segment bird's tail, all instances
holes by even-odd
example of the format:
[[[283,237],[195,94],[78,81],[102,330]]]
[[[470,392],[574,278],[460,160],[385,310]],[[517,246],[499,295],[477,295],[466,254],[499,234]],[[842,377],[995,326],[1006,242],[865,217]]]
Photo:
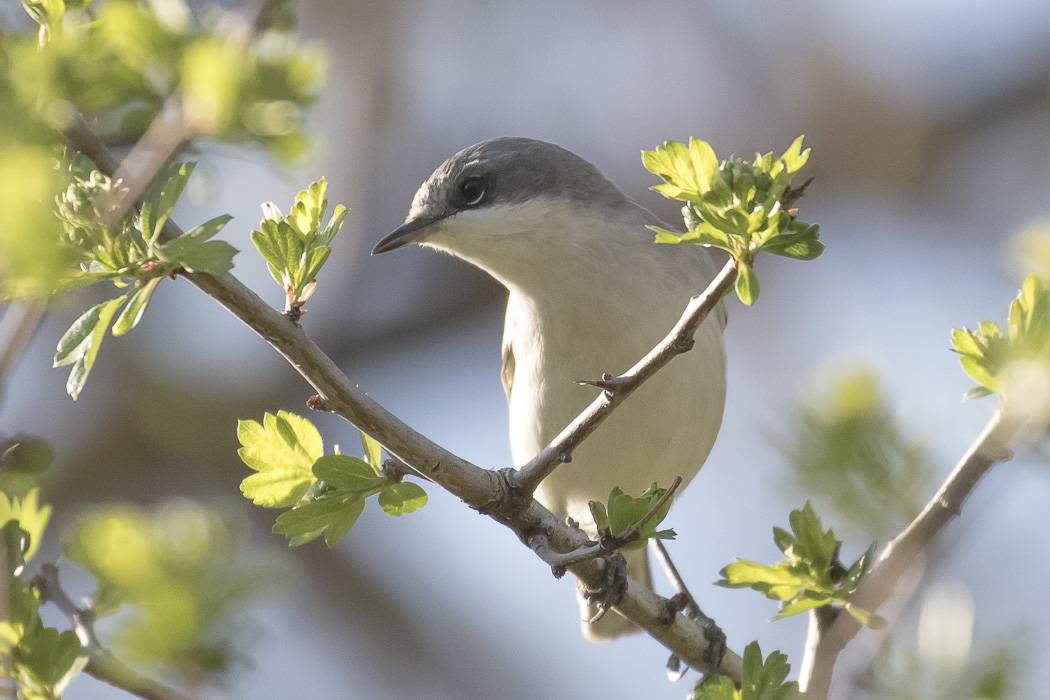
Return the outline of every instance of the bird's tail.
[[[582,634],[587,640],[593,642],[609,641],[623,635],[636,633],[642,630],[636,625],[612,610],[595,622],[588,622],[598,614],[598,606],[589,604],[581,598],[580,602]],[[630,578],[652,589],[652,578],[647,548],[623,552],[627,565],[627,573]]]

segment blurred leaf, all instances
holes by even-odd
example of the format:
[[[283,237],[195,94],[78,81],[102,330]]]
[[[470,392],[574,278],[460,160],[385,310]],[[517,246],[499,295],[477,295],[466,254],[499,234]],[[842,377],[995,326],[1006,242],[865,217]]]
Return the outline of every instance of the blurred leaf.
[[[81,518],[64,552],[70,560],[88,570],[98,581],[98,589],[92,597],[92,608],[97,616],[122,612],[114,621],[115,630],[105,645],[132,662],[164,663],[169,670],[177,670],[184,682],[195,686],[213,674],[225,670],[242,658],[236,651],[236,636],[243,631],[247,603],[275,581],[274,573],[245,560],[239,519],[185,499],[172,499],[151,510],[129,505],[101,507]]]
[[[788,464],[801,492],[833,508],[837,518],[849,524],[854,531],[865,538],[885,538],[898,531],[916,515],[923,506],[933,473],[933,468],[925,445],[906,435],[903,424],[891,413],[877,375],[868,367],[854,367],[822,372],[806,381],[811,394],[798,404],[796,414],[775,442]]]
[[[30,561],[37,551],[52,511],[51,506],[39,504],[39,493],[37,489],[33,489],[22,500],[10,498],[0,491],[0,524],[13,519],[28,535],[28,545],[24,554],[25,561]]]
[[[81,646],[76,634],[71,631],[60,632],[53,628],[42,628],[34,634],[23,637],[18,646],[13,651],[12,660],[20,687],[20,695],[31,700],[58,700],[71,679],[77,675],[87,663],[87,657],[80,657]]]
[[[0,491],[10,498],[22,498],[37,485],[41,475],[52,465],[54,453],[49,443],[39,438],[27,435],[17,435],[7,440],[0,441]]]
[[[1045,290],[1041,279],[1033,274],[1026,278],[1017,297],[1011,302],[1006,335],[995,322],[982,321],[977,330],[955,328],[952,332],[952,348],[959,354],[962,367],[985,391],[969,391],[966,398],[972,398],[993,393],[1002,395],[1007,402],[1025,412],[1034,412],[1030,417],[1033,422],[1046,421],[1049,398],[1041,394],[1036,382],[1031,381],[1035,374],[1050,375],[1050,291]]]

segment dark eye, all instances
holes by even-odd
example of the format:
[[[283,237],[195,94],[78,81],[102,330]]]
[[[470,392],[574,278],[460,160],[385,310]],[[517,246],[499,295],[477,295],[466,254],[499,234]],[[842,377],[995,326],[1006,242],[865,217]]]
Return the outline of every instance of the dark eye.
[[[468,206],[473,206],[479,204],[483,198],[486,190],[484,181],[479,177],[472,177],[464,180],[459,186],[459,191],[463,201]]]

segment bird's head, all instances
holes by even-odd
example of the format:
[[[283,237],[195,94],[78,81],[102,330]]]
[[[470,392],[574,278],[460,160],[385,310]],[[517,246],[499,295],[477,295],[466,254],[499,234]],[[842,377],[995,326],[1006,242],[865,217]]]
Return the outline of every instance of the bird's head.
[[[534,139],[505,137],[480,143],[457,153],[443,163],[417,191],[405,223],[377,244],[372,255],[415,244],[443,250],[485,269],[503,282],[513,282],[519,271],[573,259],[575,251],[583,252],[594,245],[608,242],[610,228],[629,224],[640,237],[652,240],[643,227],[652,215],[632,202],[592,164],[563,147]]]

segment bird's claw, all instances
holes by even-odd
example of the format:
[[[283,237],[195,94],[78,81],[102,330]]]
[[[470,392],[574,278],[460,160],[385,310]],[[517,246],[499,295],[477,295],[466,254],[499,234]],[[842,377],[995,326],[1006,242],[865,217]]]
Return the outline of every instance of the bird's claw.
[[[589,622],[593,624],[602,618],[608,610],[622,602],[626,594],[628,585],[627,567],[625,558],[618,554],[605,559],[604,580],[599,586],[592,588],[582,581],[577,582],[578,595],[586,602],[597,607],[598,613]]]

